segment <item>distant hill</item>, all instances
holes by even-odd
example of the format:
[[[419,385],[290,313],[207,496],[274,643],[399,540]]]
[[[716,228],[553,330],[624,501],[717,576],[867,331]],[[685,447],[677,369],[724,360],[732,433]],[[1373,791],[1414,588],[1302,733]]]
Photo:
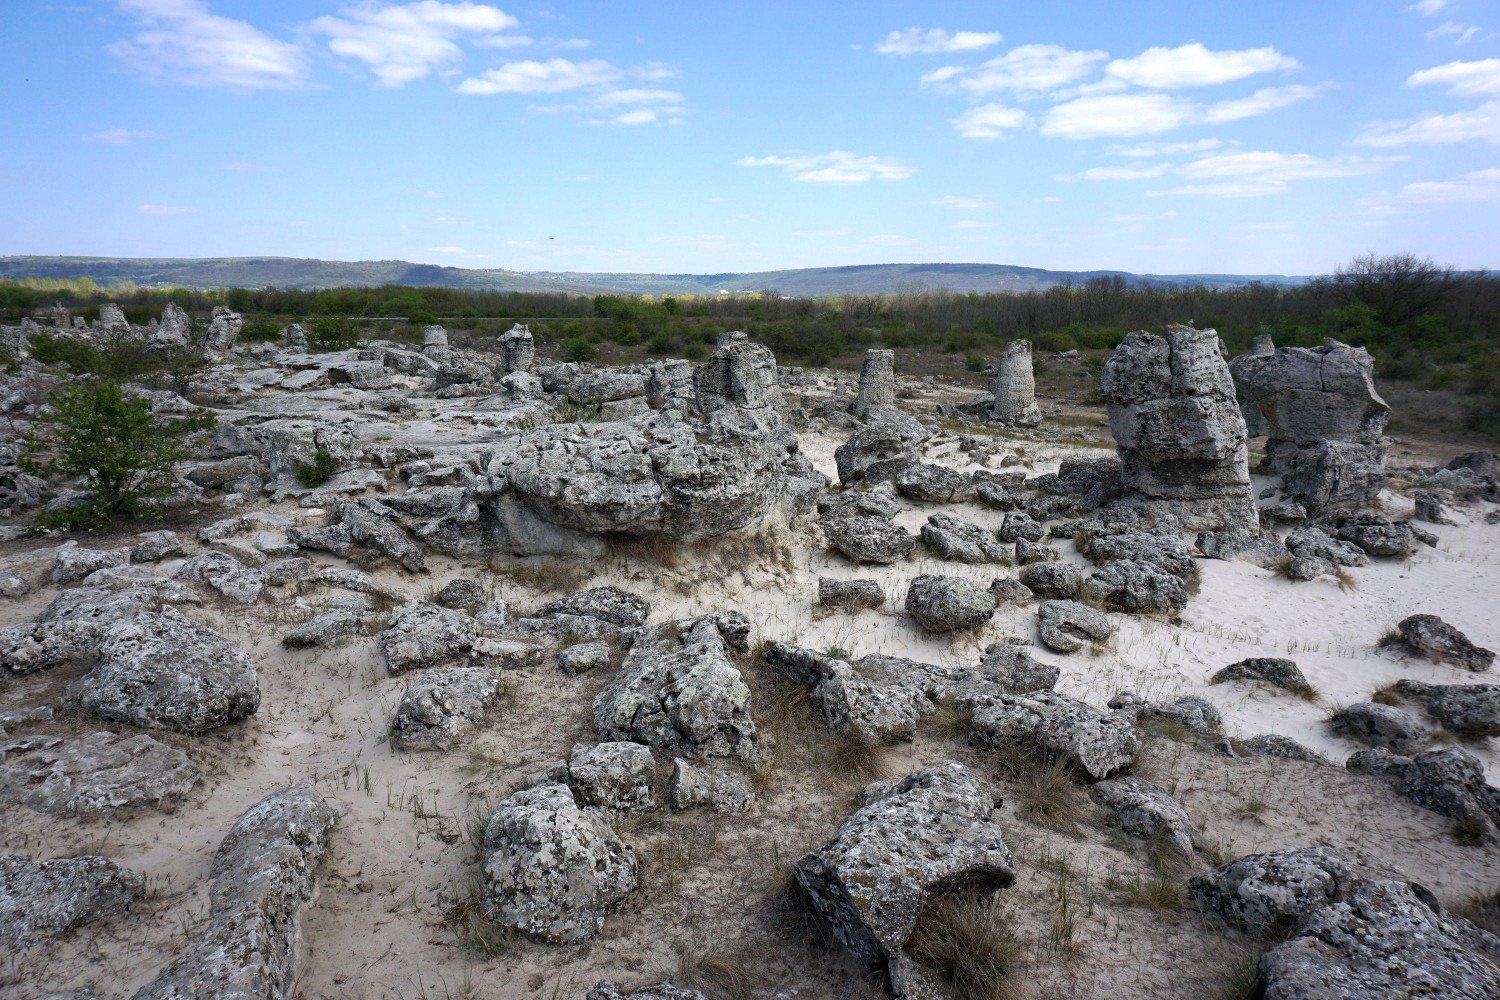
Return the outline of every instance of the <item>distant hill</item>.
[[[1118,271],[1055,271],[1011,265],[968,263],[911,263],[810,268],[746,273],[684,274],[544,272],[457,268],[397,261],[344,262],[282,257],[178,258],[141,258],[0,256],[0,279],[89,277],[103,286],[129,280],[143,286],[321,288],[388,284],[449,287],[476,290],[677,295],[769,290],[796,297],[948,291],[956,293],[1028,291],[1105,276],[1118,276],[1133,285],[1169,284],[1197,286],[1232,287],[1253,283],[1296,286],[1307,279],[1299,276],[1210,274],[1142,275]]]

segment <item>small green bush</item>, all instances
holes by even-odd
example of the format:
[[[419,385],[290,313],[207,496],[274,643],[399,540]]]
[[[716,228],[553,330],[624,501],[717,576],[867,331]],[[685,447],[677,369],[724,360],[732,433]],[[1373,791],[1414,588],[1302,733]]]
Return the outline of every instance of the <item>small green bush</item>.
[[[22,444],[22,468],[39,476],[83,477],[87,503],[37,517],[41,526],[69,530],[102,528],[120,519],[147,520],[160,517],[160,500],[176,489],[172,465],[196,455],[202,434],[215,424],[211,415],[201,412],[179,418],[158,418],[143,399],[126,399],[118,383],[103,379],[57,390],[50,397],[51,418],[37,423]]]
[[[303,486],[312,489],[322,486],[338,472],[337,466],[329,452],[321,448],[316,451],[314,463],[297,463],[295,467],[295,476]]]
[[[30,338],[29,353],[33,359],[44,365],[65,365],[73,371],[82,373],[95,371],[99,365],[99,352],[89,344],[80,339],[69,337],[59,337],[44,333],[35,333]]]
[[[986,367],[985,359],[980,354],[969,354],[965,360],[965,367],[969,372],[980,373],[984,371]]]
[[[239,335],[241,341],[256,343],[273,342],[281,340],[282,336],[282,329],[274,320],[264,317],[259,317],[245,322]]]
[[[313,318],[308,329],[309,346],[318,351],[332,351],[343,350],[358,346],[361,340],[358,325],[346,315],[326,315]]]
[[[596,349],[590,341],[583,337],[574,337],[569,339],[562,344],[564,360],[571,362],[590,362],[596,357]]]

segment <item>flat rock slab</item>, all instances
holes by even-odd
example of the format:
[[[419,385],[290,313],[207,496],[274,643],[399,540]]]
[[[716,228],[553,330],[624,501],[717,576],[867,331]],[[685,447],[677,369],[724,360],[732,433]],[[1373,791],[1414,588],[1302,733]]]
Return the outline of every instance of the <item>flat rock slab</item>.
[[[0,939],[16,947],[29,947],[45,936],[57,935],[100,918],[121,914],[145,894],[145,878],[105,857],[93,856],[36,861],[20,856],[0,856]]]
[[[143,735],[128,738],[102,731],[79,737],[37,737],[8,744],[0,752],[0,800],[22,804],[41,812],[60,815],[96,814],[151,805],[161,807],[181,797],[197,783],[201,774],[184,753]]]

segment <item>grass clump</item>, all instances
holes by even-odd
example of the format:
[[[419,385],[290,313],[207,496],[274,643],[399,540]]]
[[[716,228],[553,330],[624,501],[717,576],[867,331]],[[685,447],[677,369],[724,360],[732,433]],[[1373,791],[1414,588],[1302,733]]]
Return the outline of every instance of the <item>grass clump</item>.
[[[1454,823],[1452,832],[1455,840],[1459,845],[1477,847],[1485,843],[1486,825],[1483,820],[1477,817],[1470,816],[1461,818]]]
[[[906,942],[905,950],[921,966],[941,979],[954,1000],[1014,1000],[1019,994],[1024,955],[1022,946],[1010,931],[1010,918],[1001,911],[994,895],[966,892],[937,897],[926,906]]]
[[[1110,886],[1119,893],[1121,900],[1129,904],[1161,911],[1181,909],[1187,902],[1187,889],[1181,877],[1166,869],[1157,868],[1148,876],[1138,875],[1128,880],[1119,880]]]
[[[885,756],[884,749],[878,739],[856,727],[850,727],[841,733],[835,734],[829,762],[831,769],[839,775],[867,782],[879,779],[883,775]]]

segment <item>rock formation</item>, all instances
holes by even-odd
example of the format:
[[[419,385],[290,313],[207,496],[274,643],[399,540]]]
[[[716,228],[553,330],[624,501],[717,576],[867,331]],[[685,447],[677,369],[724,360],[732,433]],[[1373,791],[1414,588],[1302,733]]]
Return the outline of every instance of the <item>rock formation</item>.
[[[886,349],[868,349],[861,365],[857,397],[851,410],[856,417],[864,419],[873,411],[895,406],[894,351]]]
[[[1042,418],[1036,402],[1034,378],[1030,341],[1014,340],[1005,345],[996,364],[995,374],[986,387],[992,398],[987,417],[993,422],[1023,426],[1034,426],[1040,423]]]
[[[1221,354],[1218,336],[1214,331],[1172,325],[1163,337],[1140,331],[1129,334],[1113,352],[1105,365],[1101,387],[1121,462],[1123,483],[1142,500],[1167,504],[1188,528],[1219,527],[1259,530],[1250,485],[1245,425],[1235,397],[1234,385]]]
[[[499,370],[503,375],[518,372],[529,372],[533,366],[535,353],[534,338],[526,325],[515,324],[499,338],[500,358]]]

